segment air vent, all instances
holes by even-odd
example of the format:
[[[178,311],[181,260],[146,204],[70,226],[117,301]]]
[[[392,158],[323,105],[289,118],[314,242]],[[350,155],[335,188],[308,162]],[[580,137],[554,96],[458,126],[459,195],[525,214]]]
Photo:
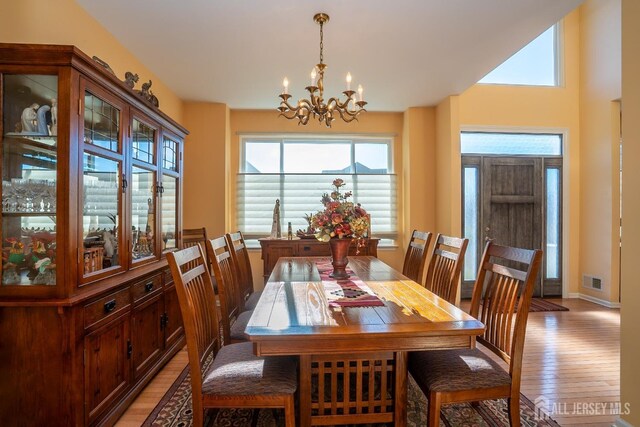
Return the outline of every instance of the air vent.
[[[602,290],[602,279],[596,277],[584,275],[583,278],[583,287],[584,287],[597,290]]]

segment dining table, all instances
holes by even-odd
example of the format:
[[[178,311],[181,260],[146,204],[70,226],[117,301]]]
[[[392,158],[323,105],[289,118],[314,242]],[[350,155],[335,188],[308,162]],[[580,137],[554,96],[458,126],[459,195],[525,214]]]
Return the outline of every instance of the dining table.
[[[281,257],[275,266],[246,328],[245,333],[259,356],[297,356],[299,363],[299,419],[297,424],[301,426],[376,423],[392,423],[397,426],[405,426],[407,421],[408,352],[475,347],[475,336],[483,334],[484,324],[403,275],[379,259],[371,256],[350,256],[348,266],[349,280],[335,280],[330,277],[331,270],[330,257]]]

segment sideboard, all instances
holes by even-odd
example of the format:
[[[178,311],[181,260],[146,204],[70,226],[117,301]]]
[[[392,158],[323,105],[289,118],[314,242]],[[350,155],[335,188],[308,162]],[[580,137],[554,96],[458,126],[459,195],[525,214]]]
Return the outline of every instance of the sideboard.
[[[270,275],[277,261],[281,257],[330,256],[330,248],[329,243],[319,241],[315,239],[295,239],[291,240],[283,239],[272,239],[264,238],[259,240],[261,246],[263,265],[263,270],[264,280],[266,281]],[[350,256],[360,255],[377,257],[377,248],[380,239],[376,238],[369,238],[364,240],[364,246],[357,248],[355,240],[352,244],[349,251]]]

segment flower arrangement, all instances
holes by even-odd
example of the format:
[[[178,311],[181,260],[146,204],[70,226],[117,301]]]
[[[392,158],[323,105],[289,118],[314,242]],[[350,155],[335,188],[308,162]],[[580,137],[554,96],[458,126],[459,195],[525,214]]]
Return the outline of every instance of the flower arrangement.
[[[324,210],[322,210],[313,215],[311,219],[311,225],[316,231],[315,236],[318,240],[327,242],[332,238],[345,238],[360,239],[365,236],[369,227],[369,220],[366,212],[359,204],[355,204],[348,199],[352,196],[352,192],[348,192],[342,193],[340,189],[346,185],[342,179],[338,178],[332,182],[334,189],[330,194],[323,194],[321,201],[324,206]]]

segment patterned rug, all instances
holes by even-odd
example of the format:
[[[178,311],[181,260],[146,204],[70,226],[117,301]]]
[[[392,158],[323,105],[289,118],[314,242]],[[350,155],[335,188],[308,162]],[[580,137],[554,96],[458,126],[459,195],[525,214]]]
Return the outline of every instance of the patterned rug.
[[[187,366],[144,422],[143,427],[191,427],[192,423],[191,392],[189,370]],[[500,400],[483,401],[476,407],[466,404],[444,405],[441,412],[440,427],[456,427],[460,426],[487,427],[500,427],[509,425],[507,414],[506,400]],[[222,410],[210,410],[205,421],[205,427],[277,427],[284,426],[284,415],[275,410],[224,409]],[[426,414],[427,400],[411,376],[409,376],[408,401],[408,427],[426,426]],[[537,419],[535,405],[521,393],[521,426],[526,427],[560,427],[557,423],[549,418]]]

